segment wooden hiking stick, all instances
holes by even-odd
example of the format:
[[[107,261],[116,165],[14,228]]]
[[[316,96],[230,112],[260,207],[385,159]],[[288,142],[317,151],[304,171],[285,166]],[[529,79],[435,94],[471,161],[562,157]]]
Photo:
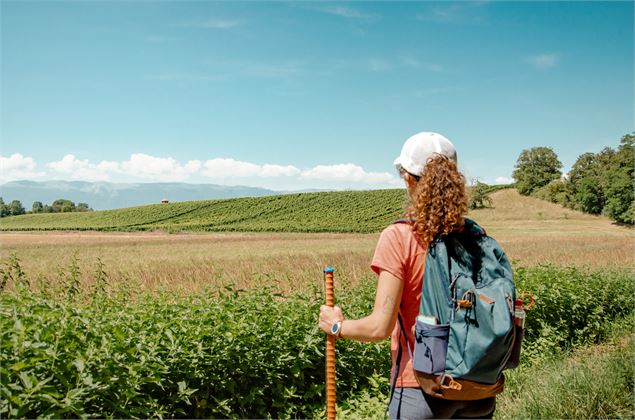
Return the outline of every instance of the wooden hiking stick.
[[[335,369],[335,336],[327,333],[326,344],[326,393],[327,415],[327,420],[335,420],[336,416],[336,392]],[[330,307],[334,306],[334,268],[324,268],[325,280],[325,291],[326,305]]]

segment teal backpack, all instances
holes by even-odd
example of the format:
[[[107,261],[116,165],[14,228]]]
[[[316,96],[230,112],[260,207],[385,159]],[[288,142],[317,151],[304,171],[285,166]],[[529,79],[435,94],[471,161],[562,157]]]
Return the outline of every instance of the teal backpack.
[[[428,248],[422,286],[420,309],[415,326],[415,346],[412,350],[408,344],[402,319],[398,317],[401,328],[400,342],[394,379],[396,379],[401,356],[401,342],[405,341],[410,353],[418,383],[425,392],[436,397],[451,400],[475,400],[490,397],[502,392],[504,380],[503,369],[517,367],[522,332],[514,318],[516,295],[511,266],[505,254],[497,242],[472,220],[466,219],[462,231],[437,238]],[[395,223],[408,223],[402,219]],[[391,399],[395,384],[393,379]]]

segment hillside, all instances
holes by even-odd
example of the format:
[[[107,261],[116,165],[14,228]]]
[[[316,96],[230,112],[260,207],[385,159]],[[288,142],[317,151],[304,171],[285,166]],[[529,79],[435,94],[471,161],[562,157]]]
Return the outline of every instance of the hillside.
[[[515,189],[506,189],[495,192],[490,195],[493,202],[493,208],[471,211],[469,215],[491,231],[506,234],[521,233],[525,236],[533,236],[546,234],[564,236],[588,236],[593,234],[622,236],[634,233],[631,229],[619,226],[606,217],[589,214],[569,209],[557,204],[533,197],[520,195]]]
[[[2,218],[0,222],[0,230],[148,230],[163,229],[173,231],[243,231],[266,232],[284,231],[291,232],[376,232],[399,216],[406,199],[404,189],[386,190],[307,193],[221,200],[195,201],[133,207],[122,209],[82,213],[34,214]]]
[[[112,210],[80,213],[44,214],[31,214],[0,219],[0,230],[71,230],[138,231],[161,230],[173,231],[191,231],[292,232],[350,232],[365,233],[378,232],[399,217],[406,202],[405,191],[400,189],[385,190],[309,193],[220,200],[198,201],[151,205]],[[483,225],[492,235],[524,238],[557,235],[571,237],[595,235],[602,236],[631,236],[632,231],[615,225],[605,217],[590,215],[575,211],[538,199],[519,195],[515,189],[504,189],[491,193],[494,208],[471,211],[470,216]]]

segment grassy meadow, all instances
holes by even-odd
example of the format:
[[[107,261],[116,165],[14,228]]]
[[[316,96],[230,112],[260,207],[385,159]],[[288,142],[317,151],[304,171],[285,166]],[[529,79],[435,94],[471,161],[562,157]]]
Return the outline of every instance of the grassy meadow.
[[[75,255],[84,283],[92,282],[95,262],[99,257],[107,269],[112,283],[133,282],[147,289],[180,290],[193,293],[208,287],[230,282],[242,288],[249,288],[255,278],[266,277],[279,284],[285,290],[321,281],[320,272],[325,264],[337,267],[339,280],[354,284],[367,275],[378,233],[312,233],[188,232],[172,233],[162,232],[27,231],[29,232],[0,232],[0,258],[5,259],[12,253],[18,255],[26,272],[34,277],[45,276],[49,282],[56,283],[60,269],[67,267]],[[521,196],[513,189],[503,189],[492,194],[494,208],[473,211],[469,214],[501,243],[508,255],[516,265],[527,266],[550,264],[594,269],[623,268],[635,269],[635,231],[611,223],[607,218],[579,213],[542,200]],[[400,212],[396,210],[389,220],[397,219]]]
[[[255,222],[261,232],[204,232],[192,227],[201,202],[182,204],[191,210],[190,216],[179,215],[181,223],[137,231],[125,225],[126,232],[57,230],[11,231],[9,222],[0,224],[3,293],[0,297],[1,417],[321,417],[324,391],[323,336],[316,328],[317,309],[322,301],[322,268],[328,264],[336,268],[336,299],[350,317],[362,316],[371,310],[375,279],[368,268],[380,228],[398,217],[403,197],[389,195],[373,202],[387,212],[367,223],[360,218],[373,206],[347,211],[344,198],[359,205],[359,195],[337,196],[339,213],[328,213],[329,223],[348,221],[363,227],[351,233],[266,232],[266,219],[254,222],[233,213],[241,228]],[[529,313],[522,368],[508,374],[508,391],[501,396],[497,417],[584,418],[632,417],[633,368],[632,363],[633,341],[627,337],[632,328],[635,233],[602,217],[588,216],[505,189],[492,193],[494,208],[472,211],[471,216],[502,244],[514,265],[518,291],[531,291],[537,298],[537,308]],[[366,344],[343,340],[338,342],[338,401],[341,418],[380,417],[388,398],[389,343]],[[50,216],[63,216],[66,224],[72,215],[31,215],[46,218],[41,226],[24,217],[20,229],[50,229]],[[292,220],[319,219],[319,212],[310,216],[306,206],[304,215]],[[280,214],[277,209],[270,228],[279,231]],[[590,378],[605,378],[593,384]],[[560,401],[567,410],[557,410]]]

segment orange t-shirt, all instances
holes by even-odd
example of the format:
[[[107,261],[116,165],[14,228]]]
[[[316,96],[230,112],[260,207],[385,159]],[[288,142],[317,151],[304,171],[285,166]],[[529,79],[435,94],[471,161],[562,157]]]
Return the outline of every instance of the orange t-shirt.
[[[402,295],[399,308],[404,324],[410,348],[414,349],[414,338],[411,329],[415,322],[419,311],[422,281],[425,264],[426,251],[416,238],[411,225],[403,223],[389,225],[381,234],[377,244],[371,266],[372,270],[378,274],[384,269],[404,282]],[[402,338],[402,356],[396,383],[396,387],[418,387],[408,349],[403,346],[404,342]],[[392,366],[395,366],[400,336],[400,330],[399,322],[396,322],[391,337]]]

